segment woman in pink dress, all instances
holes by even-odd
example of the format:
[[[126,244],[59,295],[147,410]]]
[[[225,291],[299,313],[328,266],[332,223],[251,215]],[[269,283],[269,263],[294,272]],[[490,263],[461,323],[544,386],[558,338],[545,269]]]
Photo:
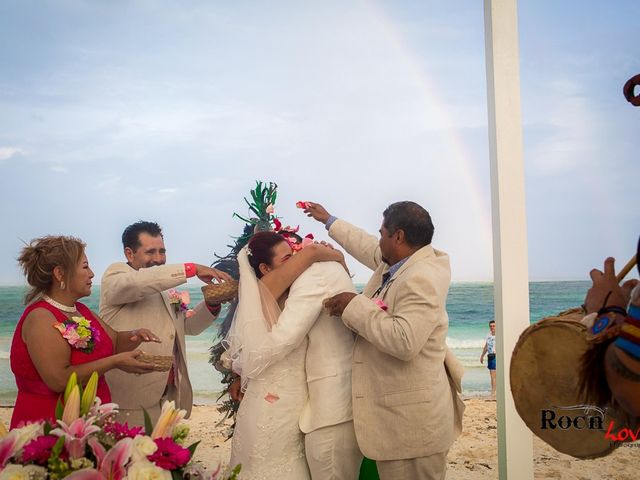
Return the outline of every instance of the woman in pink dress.
[[[18,260],[31,287],[24,300],[27,306],[17,325],[11,346],[10,361],[18,389],[18,394],[11,422],[12,428],[25,423],[46,419],[53,422],[58,398],[65,388],[70,375],[75,371],[79,382],[85,384],[94,370],[100,375],[97,394],[103,403],[112,401],[104,375],[106,371],[116,368],[132,373],[142,374],[153,370],[154,366],[137,358],[143,351],[137,349],[141,342],[159,341],[155,335],[146,329],[118,333],[104,323],[91,310],[76,300],[90,295],[93,275],[85,253],[85,244],[77,238],[60,236],[46,236],[34,240],[24,247]]]

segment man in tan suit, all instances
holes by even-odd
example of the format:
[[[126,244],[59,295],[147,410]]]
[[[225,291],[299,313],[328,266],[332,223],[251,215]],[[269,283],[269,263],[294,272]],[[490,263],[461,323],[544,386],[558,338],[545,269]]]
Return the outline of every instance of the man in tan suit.
[[[127,263],[115,263],[109,266],[102,277],[101,286],[100,315],[104,321],[117,330],[141,328],[149,328],[161,339],[161,343],[145,345],[145,353],[175,357],[170,371],[155,372],[142,376],[138,376],[115,370],[106,374],[113,400],[121,406],[118,420],[131,424],[144,425],[144,419],[141,407],[147,410],[154,423],[159,416],[162,400],[175,400],[177,407],[187,410],[187,417],[192,409],[192,391],[186,363],[185,335],[198,335],[210,326],[220,311],[220,305],[210,311],[204,302],[197,305],[190,316],[168,297],[167,290],[185,283],[189,277],[196,276],[204,282],[209,283],[214,279],[227,281],[231,278],[225,273],[203,265],[190,263],[166,265],[166,251],[161,229],[156,223],[140,221],[125,228],[122,238]]]
[[[306,213],[327,226],[330,236],[359,261],[375,271],[361,296],[347,291],[325,300],[325,306],[333,316],[342,316],[343,323],[357,334],[353,355],[352,374],[352,390],[354,425],[359,446],[364,455],[376,461],[381,479],[444,479],[446,470],[446,455],[452,443],[461,430],[463,405],[459,395],[461,368],[446,346],[448,323],[446,301],[450,280],[449,256],[431,247],[433,227],[429,213],[414,202],[400,202],[390,205],[384,212],[379,239],[329,214],[321,205],[307,202]],[[371,299],[379,299],[378,305]]]

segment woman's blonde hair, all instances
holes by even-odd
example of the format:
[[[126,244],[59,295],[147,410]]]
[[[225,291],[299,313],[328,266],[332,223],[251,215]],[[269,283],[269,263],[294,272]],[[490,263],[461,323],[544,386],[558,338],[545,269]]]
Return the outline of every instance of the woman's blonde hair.
[[[18,260],[28,283],[31,287],[25,297],[25,304],[28,304],[41,294],[49,291],[53,285],[54,277],[53,271],[55,267],[61,267],[64,272],[64,281],[68,284],[74,273],[75,269],[85,250],[86,244],[78,238],[67,236],[44,236],[33,240],[23,248]]]

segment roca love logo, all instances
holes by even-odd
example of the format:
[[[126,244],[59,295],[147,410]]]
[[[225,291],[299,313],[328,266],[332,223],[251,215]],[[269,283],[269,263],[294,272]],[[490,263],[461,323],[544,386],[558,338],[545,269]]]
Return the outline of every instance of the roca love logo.
[[[572,410],[577,409],[582,410],[586,413],[579,415],[570,415],[568,414],[558,415],[555,409],[545,409],[541,410],[541,429],[545,430],[549,429],[554,430],[558,428],[562,430],[575,429],[580,430],[584,429],[593,430],[604,430],[603,423],[605,416],[605,411],[598,407],[583,405],[578,405],[570,407],[554,407],[565,410]],[[591,411],[595,411],[595,414],[590,414]]]

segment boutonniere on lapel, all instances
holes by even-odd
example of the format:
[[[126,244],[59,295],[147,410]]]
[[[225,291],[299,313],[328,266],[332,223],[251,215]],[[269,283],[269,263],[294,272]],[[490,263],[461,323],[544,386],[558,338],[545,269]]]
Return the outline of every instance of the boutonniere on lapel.
[[[376,304],[381,310],[386,311],[387,311],[388,307],[384,301],[380,298],[377,298],[373,299],[374,304]]]
[[[185,291],[179,291],[175,289],[170,289],[168,292],[168,296],[170,304],[172,305],[176,314],[183,311],[188,318],[192,312],[189,308],[188,304],[190,303],[190,296],[189,292]]]

